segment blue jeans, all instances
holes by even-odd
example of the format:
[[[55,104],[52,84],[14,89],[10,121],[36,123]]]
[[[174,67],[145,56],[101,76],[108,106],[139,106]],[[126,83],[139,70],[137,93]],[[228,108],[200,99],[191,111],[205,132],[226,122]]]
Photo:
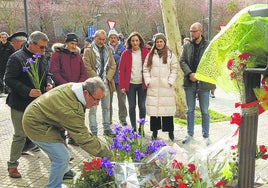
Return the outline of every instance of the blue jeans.
[[[209,92],[211,91],[201,91],[197,90],[197,84],[192,84],[192,86],[190,87],[186,87],[184,88],[186,96],[187,110],[187,131],[188,135],[193,136],[194,134],[194,122],[195,114],[196,98],[196,94],[198,95],[199,103],[202,119],[202,135],[204,138],[208,138],[209,136],[210,117],[209,114],[208,110],[209,106]]]
[[[110,93],[109,88],[106,84],[106,95],[101,99],[102,117],[103,126],[104,130],[110,130]],[[96,117],[97,107],[98,106],[95,106],[89,109],[89,127],[92,133],[93,134],[97,135],[98,131],[98,125]]]
[[[132,127],[135,131],[136,129],[136,97],[138,94],[138,101],[139,113],[139,117],[140,119],[145,118],[146,114],[146,110],[145,101],[146,103],[147,90],[145,90],[142,88],[142,84],[132,84],[130,83],[129,91],[127,92],[126,92],[128,100],[129,106],[129,114]]]
[[[64,174],[69,171],[69,166],[68,166],[70,159],[70,155],[67,148],[64,144],[65,143],[45,142],[41,142],[33,140],[32,141],[32,142],[41,148],[48,156],[51,162],[50,173],[46,188],[61,188],[62,183]]]

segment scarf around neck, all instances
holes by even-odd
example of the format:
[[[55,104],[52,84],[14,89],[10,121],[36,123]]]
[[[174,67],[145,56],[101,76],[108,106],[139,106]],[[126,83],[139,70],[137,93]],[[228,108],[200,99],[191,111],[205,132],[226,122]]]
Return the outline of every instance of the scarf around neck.
[[[106,80],[106,75],[108,70],[109,54],[108,48],[105,46],[103,46],[103,51],[102,56],[104,57],[101,57],[100,51],[98,47],[95,43],[96,42],[92,42],[93,52],[95,53],[96,57],[96,69],[97,75],[101,77],[103,79],[101,80]],[[103,63],[102,61],[103,58]]]

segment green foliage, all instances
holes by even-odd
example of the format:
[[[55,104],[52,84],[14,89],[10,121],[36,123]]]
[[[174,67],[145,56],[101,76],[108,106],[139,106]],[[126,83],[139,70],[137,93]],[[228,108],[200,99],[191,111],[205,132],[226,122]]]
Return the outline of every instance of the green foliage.
[[[217,122],[228,121],[230,120],[230,116],[225,115],[209,109],[210,118],[210,122],[212,123]],[[201,113],[199,109],[195,111],[195,121],[194,119],[195,125],[200,125],[202,122]],[[187,123],[186,119],[174,118],[174,123],[184,126],[188,125],[187,124]]]

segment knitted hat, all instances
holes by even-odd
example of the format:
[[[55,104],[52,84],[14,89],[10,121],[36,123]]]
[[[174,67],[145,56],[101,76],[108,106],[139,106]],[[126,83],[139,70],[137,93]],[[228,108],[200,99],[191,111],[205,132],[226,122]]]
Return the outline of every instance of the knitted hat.
[[[166,42],[166,38],[164,34],[162,33],[158,33],[153,36],[153,40],[155,43],[157,39],[161,39],[164,40],[165,44]]]
[[[112,35],[116,35],[118,38],[119,36],[118,32],[114,29],[111,29],[108,34],[108,38]]]
[[[78,36],[74,33],[69,33],[66,35],[65,42],[65,43],[73,41],[74,42],[78,42]]]
[[[83,40],[86,41],[90,43],[92,42],[92,39],[89,37],[87,37]]]

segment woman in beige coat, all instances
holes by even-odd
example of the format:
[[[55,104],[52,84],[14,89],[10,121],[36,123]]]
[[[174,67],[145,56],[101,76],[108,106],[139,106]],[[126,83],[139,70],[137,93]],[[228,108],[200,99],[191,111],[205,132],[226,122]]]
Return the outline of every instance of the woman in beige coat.
[[[165,35],[161,33],[157,33],[154,37],[154,43],[152,48],[150,52],[147,56],[143,68],[143,74],[145,82],[148,88],[147,93],[146,103],[147,115],[150,116],[150,129],[153,133],[152,135],[152,139],[157,139],[157,134],[159,129],[162,129],[163,132],[169,132],[169,139],[174,142],[174,128],[173,117],[175,113],[176,108],[175,104],[174,91],[174,84],[177,77],[178,71],[178,62],[176,57],[174,53],[170,50],[166,44],[166,39]]]

